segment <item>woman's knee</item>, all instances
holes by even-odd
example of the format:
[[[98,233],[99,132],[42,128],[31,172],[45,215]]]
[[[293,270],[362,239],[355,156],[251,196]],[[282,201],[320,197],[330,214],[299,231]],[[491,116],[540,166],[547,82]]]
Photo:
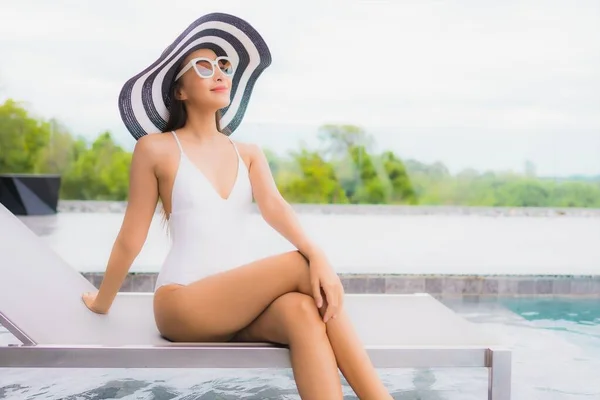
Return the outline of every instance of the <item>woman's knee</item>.
[[[278,305],[282,314],[284,323],[288,336],[292,337],[296,335],[310,336],[319,335],[326,335],[326,327],[319,313],[314,300],[311,296],[297,292],[293,292],[284,295],[279,298],[281,301]]]
[[[306,295],[310,295],[311,288],[310,284],[309,261],[297,250],[293,250],[295,251],[291,251],[286,255],[289,257],[288,262],[288,267],[292,268],[296,277],[297,282],[296,285],[296,290]]]
[[[290,252],[294,258],[295,256],[301,264],[305,266],[309,265],[308,264],[308,261],[306,257],[298,250],[294,250]]]

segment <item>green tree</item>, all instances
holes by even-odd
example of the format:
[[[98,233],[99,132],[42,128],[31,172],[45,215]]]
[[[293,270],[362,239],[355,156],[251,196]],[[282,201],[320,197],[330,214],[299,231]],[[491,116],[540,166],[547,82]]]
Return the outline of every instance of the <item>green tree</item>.
[[[318,136],[323,146],[322,152],[328,156],[345,156],[349,152],[351,148],[358,146],[362,146],[369,151],[371,150],[374,140],[372,136],[368,135],[364,129],[358,126],[352,125],[345,125],[325,124],[319,128]]]
[[[385,185],[378,175],[374,164],[370,156],[364,146],[353,146],[348,150],[358,172],[357,178],[352,189],[351,202],[361,204],[379,204],[386,203],[387,198]]]
[[[373,138],[365,132],[363,128],[352,125],[341,125],[325,124],[319,130],[319,137],[324,147],[323,154],[338,159],[337,165],[341,167],[338,171],[339,179],[347,197],[351,203],[385,203],[387,199],[387,194],[385,185],[377,173],[376,169],[369,152],[374,142]]]
[[[426,205],[443,205],[452,204],[454,194],[456,190],[455,183],[447,167],[442,162],[436,162],[432,164],[428,164],[412,159],[408,159],[404,164],[413,186],[419,204]]]
[[[552,203],[557,206],[564,207],[591,207],[600,208],[600,182],[595,185],[593,183],[581,182],[564,182],[557,184],[551,184],[552,188]]]
[[[383,166],[392,187],[391,201],[395,203],[413,204],[417,204],[417,197],[410,178],[402,161],[391,151],[387,151],[382,154],[382,158]]]
[[[51,134],[47,145],[39,153],[35,161],[34,170],[35,173],[42,173],[63,174],[70,167],[72,163],[76,161],[81,154],[86,151],[86,142],[81,138],[77,139],[70,134],[58,121],[52,120],[49,122],[51,129]]]
[[[539,207],[549,206],[550,202],[550,191],[541,182],[530,179],[515,177],[503,178],[503,180],[495,184],[496,188],[496,201],[495,206]]]
[[[336,178],[335,172],[330,164],[323,160],[320,154],[303,149],[301,151],[292,153],[292,157],[299,168],[300,174],[295,176],[288,181],[280,185],[280,189],[282,194],[288,201],[302,203],[347,203],[348,200],[340,184]]]
[[[33,173],[38,158],[40,154],[47,145],[50,137],[50,127],[48,123],[37,119],[31,116],[29,112],[21,105],[13,100],[9,99],[4,104],[0,105],[0,172],[5,173]]]
[[[125,200],[127,196],[129,171],[131,160],[131,153],[127,152],[115,143],[109,132],[104,132],[95,140],[90,148],[84,151],[64,174],[62,189],[63,198],[71,199],[94,200]]]
[[[283,157],[264,149],[278,187],[287,199],[292,202],[329,203],[380,203],[445,205],[529,207],[600,207],[600,176],[577,176],[559,179],[538,177],[533,162],[527,162],[521,174],[467,169],[453,176],[442,162],[428,164],[413,160],[403,161],[391,151],[373,154],[374,139],[359,126],[330,124],[320,127],[321,148],[317,150],[302,150]],[[116,144],[109,132],[103,132],[90,144],[72,134],[56,120],[45,120],[34,116],[21,104],[8,99],[0,108],[0,173],[56,173],[62,176],[61,198],[89,200],[125,200],[127,196],[131,154]]]

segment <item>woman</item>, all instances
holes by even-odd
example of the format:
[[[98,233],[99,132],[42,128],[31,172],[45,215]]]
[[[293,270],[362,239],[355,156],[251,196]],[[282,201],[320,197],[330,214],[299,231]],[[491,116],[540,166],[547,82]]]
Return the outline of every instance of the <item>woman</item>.
[[[154,296],[154,313],[158,331],[170,341],[266,341],[289,345],[293,371],[300,396],[305,399],[343,399],[338,367],[359,397],[366,399],[391,399],[379,379],[343,308],[343,287],[322,250],[305,234],[291,208],[277,190],[265,156],[257,146],[233,142],[228,136],[240,123],[255,81],[271,61],[269,50],[257,32],[243,20],[226,14],[211,14],[198,19],[170,45],[156,62],[126,83],[120,95],[120,108],[123,121],[137,141],[132,158],[128,204],[121,229],[114,244],[103,281],[97,293],[83,295],[84,302],[91,311],[102,314],[107,313],[133,261],[143,246],[158,200],[163,204],[173,244],[158,276]],[[295,246],[298,250],[257,260],[246,259],[241,248],[246,217],[250,214],[253,198],[265,220]]]

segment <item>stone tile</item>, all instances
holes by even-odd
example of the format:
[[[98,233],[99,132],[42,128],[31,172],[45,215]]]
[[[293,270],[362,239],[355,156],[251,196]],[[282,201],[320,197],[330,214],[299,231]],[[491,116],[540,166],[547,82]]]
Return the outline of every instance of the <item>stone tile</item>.
[[[417,293],[421,293],[425,292],[425,278],[407,278],[406,280],[405,293],[410,293],[408,294]]]
[[[94,280],[95,278],[93,273],[81,273],[82,276],[87,279],[90,283],[94,284]]]
[[[83,276],[98,289],[103,279],[103,273],[93,272],[89,272],[87,273],[82,273]]]
[[[152,273],[138,273],[133,276],[131,284],[131,290],[135,292],[151,292],[154,290],[154,286],[156,277],[156,274]]]
[[[592,281],[592,291],[594,295],[599,296],[600,296],[600,276],[595,276]]]
[[[339,275],[340,280],[345,292],[348,293],[349,287],[350,285],[349,280],[352,279],[342,275]]]
[[[356,277],[342,277],[341,280],[344,287],[344,291],[347,293],[367,293],[367,278],[362,276]]]
[[[133,288],[133,286],[134,274],[130,273],[125,277],[125,278],[119,291],[124,292],[131,292]]]
[[[593,293],[593,288],[594,286],[592,278],[584,277],[576,277],[571,282],[571,294],[580,295],[585,295]]]
[[[473,277],[467,277],[465,278],[464,279],[464,285],[463,294],[469,294],[467,295],[477,294],[481,294],[482,280],[481,278]]]
[[[430,294],[439,294],[443,293],[443,278],[425,278],[425,292],[429,293]]]
[[[407,278],[405,277],[393,276],[389,276],[385,278],[385,293],[396,294],[402,294],[406,293],[406,282]]]
[[[555,280],[551,279],[540,278],[535,281],[535,293],[538,294],[552,294],[553,292],[554,281]]]
[[[385,293],[386,287],[386,282],[384,277],[369,277],[368,279],[367,277],[366,287],[367,285],[366,292],[369,293]]]
[[[521,295],[531,295],[535,294],[535,282],[533,279],[529,278],[523,278],[518,281],[518,294]]]
[[[444,279],[443,286],[442,290],[444,294],[457,295],[463,293],[465,286],[465,280],[460,277],[446,277]]]
[[[497,295],[499,291],[499,284],[498,279],[491,277],[490,277],[483,280],[481,293],[485,295]]]
[[[571,293],[571,278],[561,277],[554,279],[552,293],[556,295],[570,295]]]
[[[99,288],[102,283],[104,279],[104,273],[95,273],[94,276],[94,280],[93,282],[96,287]]]
[[[499,295],[506,296],[513,296],[519,294],[518,287],[519,280],[514,278],[508,277],[503,277],[498,279],[498,291]]]

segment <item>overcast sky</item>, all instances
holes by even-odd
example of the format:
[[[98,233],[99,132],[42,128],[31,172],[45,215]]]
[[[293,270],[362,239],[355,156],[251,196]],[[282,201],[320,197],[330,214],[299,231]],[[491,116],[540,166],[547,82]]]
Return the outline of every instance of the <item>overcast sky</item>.
[[[271,48],[274,61],[257,84],[238,137],[280,150],[295,147],[301,138],[311,142],[315,127],[322,123],[352,123],[362,125],[374,134],[380,148],[392,148],[404,157],[446,162],[454,170],[470,167],[481,169],[521,169],[526,159],[534,161],[540,174],[600,174],[600,2],[593,0],[554,0],[358,1],[281,1],[115,0],[96,2],[73,0],[0,0],[0,100],[10,97],[26,102],[33,111],[46,118],[56,117],[75,133],[92,137],[109,128],[121,143],[130,146],[134,143],[120,121],[116,102],[122,83],[156,59],[164,49],[188,24],[202,14],[215,11],[231,12],[247,20],[259,30]]]

